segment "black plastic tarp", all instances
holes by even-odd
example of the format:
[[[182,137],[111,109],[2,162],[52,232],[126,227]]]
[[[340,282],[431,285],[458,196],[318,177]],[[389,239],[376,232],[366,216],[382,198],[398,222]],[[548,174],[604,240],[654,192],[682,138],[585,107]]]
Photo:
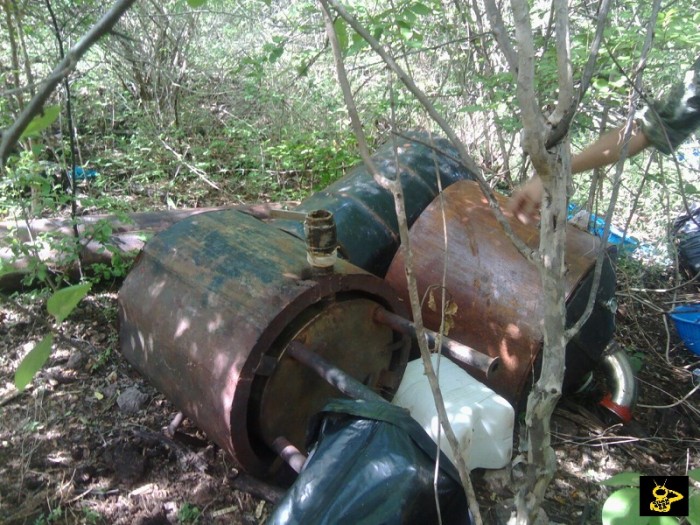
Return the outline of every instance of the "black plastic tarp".
[[[688,213],[683,214],[674,221],[673,232],[678,246],[679,260],[682,268],[691,276],[695,276],[700,270],[700,204],[696,203],[689,206]]]
[[[309,440],[315,443],[298,478],[274,511],[267,525],[409,525],[439,524],[434,487],[436,445],[405,409],[387,403],[345,400],[332,400],[310,425]],[[456,468],[441,452],[437,487],[442,523],[454,525],[469,525],[468,508]]]

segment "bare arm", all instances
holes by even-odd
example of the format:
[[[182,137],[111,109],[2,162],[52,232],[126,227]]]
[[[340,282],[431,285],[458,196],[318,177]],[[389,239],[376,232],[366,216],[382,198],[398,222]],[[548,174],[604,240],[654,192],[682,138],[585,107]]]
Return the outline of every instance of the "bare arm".
[[[571,171],[574,174],[612,164],[618,161],[623,147],[623,142],[624,128],[620,127],[612,130],[604,134],[578,154],[572,157]],[[652,144],[638,126],[634,123],[628,144],[627,156],[631,157],[636,155]]]
[[[571,170],[574,174],[612,164],[619,160],[623,146],[623,139],[624,129],[620,127],[607,132],[578,154],[572,157]],[[516,191],[508,203],[508,209],[515,214],[520,221],[526,224],[532,221],[541,204],[543,196],[543,187],[538,175],[534,176]],[[628,144],[627,156],[631,157],[639,153],[652,144],[638,126],[634,124]]]

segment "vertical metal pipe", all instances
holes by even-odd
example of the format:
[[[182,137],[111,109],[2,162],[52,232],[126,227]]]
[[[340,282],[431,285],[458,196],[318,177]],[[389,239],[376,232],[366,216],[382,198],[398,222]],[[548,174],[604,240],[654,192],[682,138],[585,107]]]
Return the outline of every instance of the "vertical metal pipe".
[[[304,223],[304,231],[306,240],[307,254],[307,259],[309,263],[316,271],[326,273],[331,272],[334,265],[337,259],[337,233],[336,224],[332,213],[326,210],[313,210],[307,214]]]
[[[323,358],[300,343],[293,341],[287,346],[286,353],[301,363],[315,371],[318,375],[334,387],[344,394],[352,398],[370,401],[386,402],[386,400],[366,386],[348,374],[334,366]]]

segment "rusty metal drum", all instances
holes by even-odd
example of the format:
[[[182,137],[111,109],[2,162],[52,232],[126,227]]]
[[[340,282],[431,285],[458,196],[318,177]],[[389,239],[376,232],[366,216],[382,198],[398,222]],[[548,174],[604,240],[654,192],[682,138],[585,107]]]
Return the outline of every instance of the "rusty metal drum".
[[[442,198],[435,199],[414,224],[409,233],[420,296],[431,288],[438,298],[442,285],[443,267],[447,265],[445,286],[447,297],[456,305],[449,337],[484,353],[501,359],[499,371],[486,379],[478,371],[470,370],[515,406],[521,401],[542,346],[542,294],[540,277],[536,267],[522,256],[506,236],[476,183],[462,180],[446,189]],[[610,259],[606,256],[600,285],[592,315],[579,333],[567,346],[565,389],[575,388],[580,379],[597,365],[605,348],[614,335],[614,305],[615,275]],[[569,225],[567,235],[566,276],[567,322],[572,325],[584,311],[591,284],[599,239]],[[386,279],[407,302],[406,283],[403,252],[398,252],[387,273]],[[536,227],[524,225],[510,216],[512,229],[533,249],[539,244],[539,232]],[[440,314],[428,306],[422,310],[426,327],[435,330],[440,326]],[[447,232],[443,236],[443,209]]]
[[[229,210],[198,215],[175,224],[149,241],[119,292],[119,313],[121,348],[125,358],[236,461],[237,466],[258,477],[277,477],[284,468],[271,443],[281,436],[304,452],[307,422],[330,398],[342,395],[314,373],[286,354],[288,345],[301,343],[376,392],[390,398],[400,382],[408,356],[409,344],[402,335],[372,319],[377,306],[401,314],[405,311],[393,291],[384,281],[340,259],[330,271],[316,272],[309,267],[304,242],[274,227],[239,212]]]

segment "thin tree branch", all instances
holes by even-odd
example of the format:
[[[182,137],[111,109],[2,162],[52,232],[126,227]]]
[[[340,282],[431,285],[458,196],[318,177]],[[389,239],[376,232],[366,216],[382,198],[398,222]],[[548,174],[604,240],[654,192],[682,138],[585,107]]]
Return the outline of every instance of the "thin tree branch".
[[[532,30],[527,2],[520,0],[511,0],[514,21],[516,38],[518,43],[517,94],[523,126],[523,136],[522,140],[523,148],[530,157],[537,172],[543,180],[551,176],[552,168],[549,157],[544,146],[545,123],[538,106],[538,99],[534,90],[535,67],[535,52],[533,44]]]
[[[576,98],[571,101],[571,105],[564,111],[561,120],[554,122],[547,139],[546,147],[550,148],[562,140],[568,132],[569,127],[579,105],[586,93],[593,75],[599,51],[602,41],[610,6],[610,0],[602,0],[601,2],[597,20],[596,32],[591,47],[588,59],[582,75],[581,82]]]
[[[539,377],[528,397],[525,422],[527,430],[528,458],[524,479],[516,494],[514,511],[511,521],[519,525],[530,524],[541,512],[541,505],[547,488],[556,471],[556,457],[551,445],[550,418],[560,396],[564,376],[565,332],[566,311],[563,285],[565,269],[564,260],[566,232],[566,182],[570,174],[570,154],[567,142],[561,143],[551,152],[546,149],[547,123],[539,108],[535,90],[535,56],[528,0],[511,0],[518,54],[517,93],[523,127],[522,147],[529,156],[543,184],[545,193],[540,224],[540,240],[539,251],[542,263],[539,268],[543,294],[543,336],[542,363]],[[569,64],[569,46],[560,43],[557,47],[557,62],[559,66],[559,90],[564,92],[564,99],[560,99],[562,109],[573,91]],[[568,24],[565,1],[558,0],[555,6],[556,29],[559,42],[566,41]]]
[[[495,0],[484,0],[485,11],[492,31],[508,63],[510,69],[514,75],[518,73],[518,56],[510,40],[503,21],[500,10],[496,5]]]
[[[47,81],[45,80],[38,83],[32,83],[2,91],[0,93],[1,98],[12,96],[27,91],[35,91],[37,87],[41,85]]]
[[[40,114],[44,105],[57,85],[75,68],[78,62],[91,46],[100,38],[110,31],[119,19],[131,6],[136,0],[117,0],[110,9],[81,39],[78,43],[69,50],[64,58],[54,69],[37,93],[23,110],[14,123],[2,133],[2,139],[0,143],[0,167],[4,168],[10,151],[30,122],[36,115]]]
[[[601,278],[605,248],[609,236],[612,217],[616,205],[624,167],[628,154],[628,144],[634,125],[634,118],[636,111],[636,106],[641,92],[642,78],[642,72],[646,63],[647,57],[653,42],[654,30],[660,9],[661,0],[654,0],[652,7],[652,12],[647,29],[646,37],[636,69],[636,74],[632,91],[629,98],[627,119],[622,138],[623,146],[620,153],[620,157],[616,165],[609,205],[606,214],[602,239],[603,247],[597,258],[594,270],[591,293],[583,313],[573,326],[569,327],[566,332],[567,340],[576,335],[581,329],[593,310],[595,302],[595,294]]]
[[[559,83],[559,94],[556,109],[549,119],[550,125],[556,125],[563,120],[567,113],[572,112],[576,106],[578,101],[574,99],[573,82],[573,74],[570,56],[570,42],[568,10],[567,0],[555,0],[553,3],[555,27],[556,28],[555,37],[557,51],[557,63]]]
[[[13,0],[13,4],[17,26],[17,32],[22,50],[25,74],[27,82],[30,86],[34,86],[34,78],[31,67],[31,63],[28,55],[21,15],[21,11],[16,0]],[[34,96],[35,92],[34,88],[30,88],[31,97]]]
[[[350,84],[345,71],[340,45],[335,31],[328,0],[320,0],[326,24],[326,28],[335,59],[338,77],[363,161],[377,183],[393,193],[399,227],[401,248],[404,252],[406,262],[405,266],[409,295],[419,348],[426,373],[434,398],[440,422],[457,463],[457,467],[469,506],[474,516],[476,525],[482,524],[475,493],[463,455],[459,451],[459,443],[450,424],[436,374],[431,359],[422,317],[421,304],[418,294],[416,278],[412,270],[413,266],[401,179],[397,172],[396,180],[391,180],[381,174],[371,158],[366,142],[360,119],[354,101]]]
[[[67,123],[69,130],[69,138],[71,157],[69,178],[71,191],[70,199],[71,209],[71,217],[73,224],[73,231],[77,256],[77,266],[79,274],[82,276],[82,257],[80,247],[80,236],[76,222],[77,212],[76,179],[75,175],[76,169],[76,159],[77,155],[76,136],[72,109],[70,85],[66,76],[63,81],[66,97],[66,105]],[[65,57],[63,42],[59,26],[52,7],[50,0],[44,0],[51,19],[59,50],[59,55],[62,61]],[[63,177],[67,177],[64,172]]]
[[[370,46],[384,61],[397,77],[425,109],[429,115],[443,131],[460,154],[460,163],[475,175],[482,191],[502,228],[511,242],[513,243],[523,256],[532,261],[537,261],[537,254],[531,249],[518,237],[514,233],[499,207],[492,190],[485,180],[481,170],[472,159],[463,143],[459,138],[454,130],[437,110],[427,96],[403,70],[377,40],[336,0],[327,0],[327,2]]]

